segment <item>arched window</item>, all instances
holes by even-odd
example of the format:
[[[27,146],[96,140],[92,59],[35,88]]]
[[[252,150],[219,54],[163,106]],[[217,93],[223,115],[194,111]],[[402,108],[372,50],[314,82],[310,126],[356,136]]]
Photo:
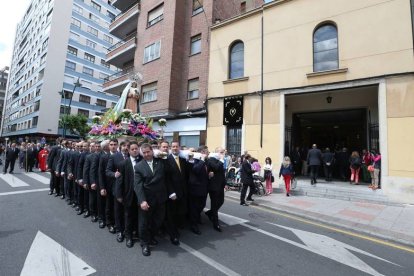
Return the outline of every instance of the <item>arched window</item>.
[[[244,46],[243,42],[239,41],[237,41],[231,45],[230,50],[229,71],[229,79],[234,79],[244,77]]]
[[[314,72],[332,70],[338,69],[339,65],[338,58],[338,35],[337,28],[335,25],[328,23],[330,24],[324,24],[320,26],[314,31],[313,38],[313,66]]]

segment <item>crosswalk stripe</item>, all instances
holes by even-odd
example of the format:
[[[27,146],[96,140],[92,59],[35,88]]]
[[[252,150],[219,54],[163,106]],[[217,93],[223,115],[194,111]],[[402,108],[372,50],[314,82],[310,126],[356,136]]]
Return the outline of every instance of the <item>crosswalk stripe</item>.
[[[44,176],[34,173],[28,173],[25,175],[40,182],[44,184],[49,185],[50,183],[50,179]]]
[[[15,176],[11,174],[0,174],[0,179],[4,180],[6,183],[12,187],[21,187],[28,186],[30,185],[26,183]]]
[[[47,191],[50,189],[48,188],[40,188],[42,189],[38,189],[26,190],[18,191],[8,192],[0,193],[0,196],[12,195],[17,194],[22,194],[38,192],[43,191]]]

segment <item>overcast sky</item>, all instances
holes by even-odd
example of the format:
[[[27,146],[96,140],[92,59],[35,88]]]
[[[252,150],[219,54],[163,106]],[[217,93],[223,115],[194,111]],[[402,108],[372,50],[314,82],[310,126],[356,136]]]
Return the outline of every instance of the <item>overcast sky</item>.
[[[10,66],[12,54],[16,28],[17,24],[22,18],[25,12],[28,7],[31,0],[16,0],[12,1],[6,0],[0,0],[0,6],[2,10],[0,18],[0,70],[5,66]]]

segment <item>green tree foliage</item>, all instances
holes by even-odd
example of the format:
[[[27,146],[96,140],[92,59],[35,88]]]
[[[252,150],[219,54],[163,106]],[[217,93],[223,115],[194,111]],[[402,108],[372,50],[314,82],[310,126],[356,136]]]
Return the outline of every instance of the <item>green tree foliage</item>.
[[[60,120],[59,123],[59,127],[66,129],[66,134],[70,133],[75,135],[79,135],[81,137],[85,137],[85,135],[89,132],[91,128],[88,124],[88,119],[87,117],[83,115],[78,114],[76,115],[63,115]]]

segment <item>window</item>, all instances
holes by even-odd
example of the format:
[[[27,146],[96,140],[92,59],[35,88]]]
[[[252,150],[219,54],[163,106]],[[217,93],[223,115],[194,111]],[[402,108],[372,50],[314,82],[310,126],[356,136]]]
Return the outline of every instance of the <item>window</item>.
[[[84,13],[83,12],[83,9],[80,7],[76,5],[74,5],[73,8],[74,11],[80,14]]]
[[[201,52],[201,34],[194,36],[191,39],[191,46],[190,55],[193,55]]]
[[[331,24],[326,24],[317,28],[314,33],[313,38],[313,68],[314,72],[332,70],[338,69],[339,65],[338,58],[338,38],[337,29],[335,25]]]
[[[90,104],[90,102],[91,98],[88,96],[80,94],[79,97],[79,102],[87,103]]]
[[[106,107],[106,101],[101,99],[97,99],[96,104],[97,106]]]
[[[147,27],[149,27],[155,24],[163,19],[163,4],[160,5],[149,12],[148,15]]]
[[[142,102],[144,103],[154,101],[157,99],[157,82],[153,82],[155,83],[148,84],[143,86],[142,89],[143,94],[143,98]]]
[[[114,20],[116,16],[112,13],[108,11],[107,10],[107,15],[111,20],[112,22]]]
[[[101,11],[101,6],[96,3],[92,1],[92,7],[99,11]]]
[[[88,75],[93,77],[94,70],[90,68],[84,66],[83,69],[83,73],[87,74]]]
[[[91,90],[92,86],[92,83],[84,80],[80,80],[81,83],[83,88],[85,88]]]
[[[97,44],[94,42],[88,39],[86,41],[86,46],[90,47],[91,48],[95,49]]]
[[[77,54],[78,50],[75,48],[71,46],[68,46],[67,52],[70,54],[77,56]]]
[[[85,59],[93,63],[95,62],[95,56],[92,55],[88,53],[84,53],[84,59]]]
[[[157,42],[148,46],[144,49],[144,63],[146,63],[156,59],[160,57],[160,41]]]
[[[87,32],[88,32],[93,35],[96,36],[98,36],[98,30],[90,26],[87,27]]]
[[[71,32],[70,33],[70,39],[75,40],[73,41],[78,41],[79,39],[79,35],[75,33]]]
[[[71,112],[71,108],[70,108],[67,106],[60,106],[60,114],[70,114]]]
[[[67,68],[65,69],[76,70],[76,63],[68,61],[66,61],[65,67]]]
[[[229,78],[232,79],[240,78],[244,76],[244,46],[243,42],[239,41],[238,41],[234,43],[233,44],[230,49],[229,73]]]
[[[109,68],[110,67],[109,62],[108,64],[105,60],[101,59],[101,65],[107,68]]]
[[[74,18],[72,18],[72,20],[71,24],[76,27],[81,28],[81,21],[78,20]]]
[[[179,138],[180,145],[188,147],[192,147],[196,148],[199,147],[200,136],[198,135],[181,135]]]
[[[88,118],[89,118],[89,111],[87,110],[82,109],[78,109],[78,115],[82,115]]]
[[[103,36],[104,41],[105,41],[112,45],[113,43],[113,38],[105,34],[104,33],[104,38]]]
[[[99,73],[99,78],[102,80],[104,80],[108,78],[110,76],[108,75],[103,73]]]
[[[91,13],[89,13],[89,19],[90,19],[96,23],[100,24],[99,23],[99,17]]]
[[[193,0],[193,10],[192,14],[195,15],[202,12],[203,10],[203,0]]]
[[[38,116],[36,116],[32,118],[32,126],[35,127],[37,126],[38,122]]]
[[[46,58],[47,54],[45,54],[41,57],[40,61],[40,65],[44,64],[46,62]]]
[[[229,155],[240,155],[241,153],[241,149],[242,131],[241,126],[236,126],[238,127],[227,127],[227,144],[226,148],[228,151]]]
[[[199,78],[197,78],[188,81],[188,88],[187,99],[195,99],[199,97]]]

